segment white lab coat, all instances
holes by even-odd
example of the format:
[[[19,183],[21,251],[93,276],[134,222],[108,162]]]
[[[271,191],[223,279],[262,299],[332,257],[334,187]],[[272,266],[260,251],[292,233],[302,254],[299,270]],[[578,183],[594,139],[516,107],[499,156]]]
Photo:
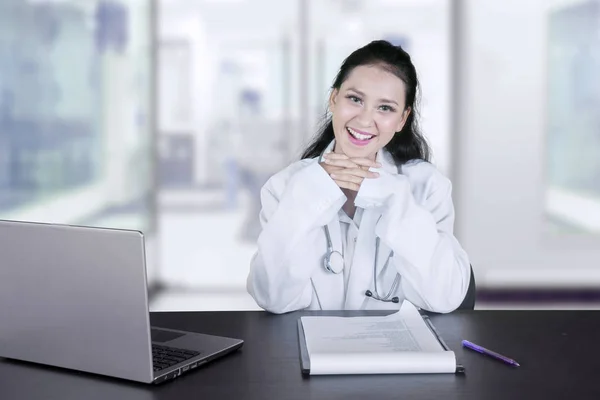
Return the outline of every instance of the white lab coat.
[[[319,158],[298,161],[271,177],[261,190],[262,209],[260,215],[262,230],[258,240],[258,249],[251,261],[247,290],[261,308],[274,313],[284,313],[301,309],[347,310],[368,309],[399,309],[404,299],[423,309],[443,313],[455,310],[465,297],[470,279],[470,263],[467,255],[453,235],[454,209],[451,197],[451,183],[432,164],[421,161],[413,161],[401,166],[400,173],[390,154],[383,149],[376,157],[383,167],[370,170],[380,172],[379,178],[364,180],[356,196],[355,205],[364,209],[351,263],[347,259],[345,268],[351,265],[346,284],[343,273],[334,274],[323,268],[323,259],[328,249],[324,228],[327,223],[334,249],[341,250],[343,246],[338,212],[348,198],[319,164]],[[393,295],[399,297],[400,303],[383,302],[364,295],[367,290],[374,292],[373,275],[376,235],[380,238],[378,266],[378,288],[381,296],[386,296],[397,273],[401,275],[400,285]],[[394,253],[385,271],[381,270],[392,249]],[[333,147],[333,141],[325,152],[329,152]]]

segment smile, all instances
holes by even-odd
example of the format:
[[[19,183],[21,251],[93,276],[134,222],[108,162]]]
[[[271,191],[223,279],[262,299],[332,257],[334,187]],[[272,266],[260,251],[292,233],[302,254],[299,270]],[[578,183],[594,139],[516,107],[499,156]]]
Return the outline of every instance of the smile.
[[[349,138],[352,143],[359,146],[363,146],[369,143],[369,141],[376,135],[369,134],[365,132],[361,132],[351,128],[347,127],[346,129],[349,134]]]

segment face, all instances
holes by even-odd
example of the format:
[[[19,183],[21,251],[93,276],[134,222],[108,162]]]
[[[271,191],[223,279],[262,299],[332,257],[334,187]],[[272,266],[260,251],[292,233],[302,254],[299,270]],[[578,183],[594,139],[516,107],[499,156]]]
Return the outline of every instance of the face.
[[[336,141],[335,152],[344,154],[350,157],[357,157],[375,159],[377,152],[391,141],[395,133],[400,131],[403,127],[411,109],[405,110],[405,85],[403,81],[391,73],[377,66],[359,66],[354,68],[340,88],[332,92],[329,105],[332,116],[332,122]]]

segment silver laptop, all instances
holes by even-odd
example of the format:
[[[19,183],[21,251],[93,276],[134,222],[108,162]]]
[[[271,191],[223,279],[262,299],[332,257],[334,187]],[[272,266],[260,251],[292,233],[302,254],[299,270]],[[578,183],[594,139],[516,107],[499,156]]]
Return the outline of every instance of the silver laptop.
[[[206,363],[238,349],[243,345],[243,340],[155,327],[150,327],[147,288],[144,235],[137,231],[0,220],[0,357],[43,364],[146,383],[160,383],[194,370]]]

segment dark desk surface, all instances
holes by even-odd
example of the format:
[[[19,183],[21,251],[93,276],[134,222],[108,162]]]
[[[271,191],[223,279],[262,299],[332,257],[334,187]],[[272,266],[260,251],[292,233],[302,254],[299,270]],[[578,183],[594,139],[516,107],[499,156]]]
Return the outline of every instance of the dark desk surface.
[[[299,316],[318,314],[313,312],[272,315],[260,312],[153,313],[151,317],[154,325],[241,338],[247,341],[240,351],[161,386],[151,386],[0,359],[0,398],[4,400],[20,399],[70,400],[120,399],[135,400],[166,399],[324,399],[348,398],[369,399],[532,399],[600,399],[600,343],[600,311],[475,311],[433,316],[432,321],[468,371],[464,376],[451,374],[426,375],[334,376],[317,376],[303,378],[300,372],[296,321]],[[515,369],[460,347],[461,339],[467,339],[513,358],[522,364]],[[356,313],[338,313],[344,315],[360,315]]]

